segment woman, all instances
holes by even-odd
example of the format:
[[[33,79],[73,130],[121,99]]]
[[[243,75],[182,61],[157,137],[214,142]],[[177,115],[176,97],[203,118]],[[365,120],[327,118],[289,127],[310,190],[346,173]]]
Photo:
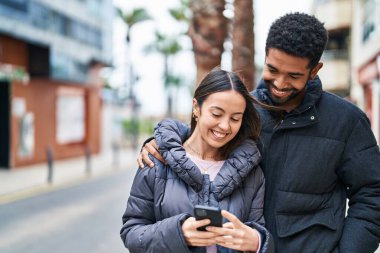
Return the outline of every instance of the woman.
[[[188,252],[271,252],[270,235],[264,227],[263,207],[264,193],[264,176],[258,165],[261,157],[255,143],[260,131],[258,115],[253,106],[253,99],[242,82],[236,74],[219,69],[213,69],[201,82],[194,94],[190,136],[182,145],[182,141],[178,136],[178,128],[187,128],[169,120],[162,121],[156,129],[154,137],[167,164],[154,160],[155,166],[152,170],[148,167],[137,171],[132,187],[126,210],[123,216],[123,226],[121,230],[122,240],[131,253],[138,252],[171,252],[175,253]],[[196,229],[210,223],[209,219],[196,221],[193,215],[193,207],[198,204],[213,206],[221,208],[225,223],[220,227],[207,226],[206,231],[200,231]]]

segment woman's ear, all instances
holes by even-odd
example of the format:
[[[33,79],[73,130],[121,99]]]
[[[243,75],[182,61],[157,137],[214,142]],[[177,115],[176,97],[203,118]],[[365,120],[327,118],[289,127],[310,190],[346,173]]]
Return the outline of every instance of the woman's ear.
[[[200,109],[197,101],[194,97],[193,102],[193,112],[192,112],[194,117],[199,117],[200,111]]]

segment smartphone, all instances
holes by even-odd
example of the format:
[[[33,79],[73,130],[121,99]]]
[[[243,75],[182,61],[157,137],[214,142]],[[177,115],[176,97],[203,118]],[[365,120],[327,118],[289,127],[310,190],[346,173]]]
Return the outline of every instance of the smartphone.
[[[197,220],[208,219],[212,222],[211,223],[205,226],[200,227],[196,230],[205,231],[205,227],[208,226],[222,227],[222,217],[220,208],[211,206],[201,205],[195,205],[194,210],[195,219]]]

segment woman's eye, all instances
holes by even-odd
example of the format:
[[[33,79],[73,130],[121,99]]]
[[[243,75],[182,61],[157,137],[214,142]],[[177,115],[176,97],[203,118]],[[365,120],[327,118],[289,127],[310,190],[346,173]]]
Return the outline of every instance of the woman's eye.
[[[232,121],[237,122],[241,120],[236,118],[231,118]]]
[[[212,113],[213,116],[216,117],[220,117],[222,115]]]

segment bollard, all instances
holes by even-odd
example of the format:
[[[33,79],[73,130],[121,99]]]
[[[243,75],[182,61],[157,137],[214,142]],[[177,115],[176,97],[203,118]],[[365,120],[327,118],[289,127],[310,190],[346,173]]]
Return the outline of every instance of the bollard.
[[[47,177],[47,181],[50,185],[53,181],[53,154],[52,149],[48,146],[46,148],[47,162],[48,172]]]
[[[91,175],[92,170],[91,163],[91,150],[89,146],[85,146],[85,150],[86,166],[86,173],[87,175]]]
[[[118,143],[114,142],[112,144],[113,162],[114,168],[119,168],[119,150],[120,148]]]

